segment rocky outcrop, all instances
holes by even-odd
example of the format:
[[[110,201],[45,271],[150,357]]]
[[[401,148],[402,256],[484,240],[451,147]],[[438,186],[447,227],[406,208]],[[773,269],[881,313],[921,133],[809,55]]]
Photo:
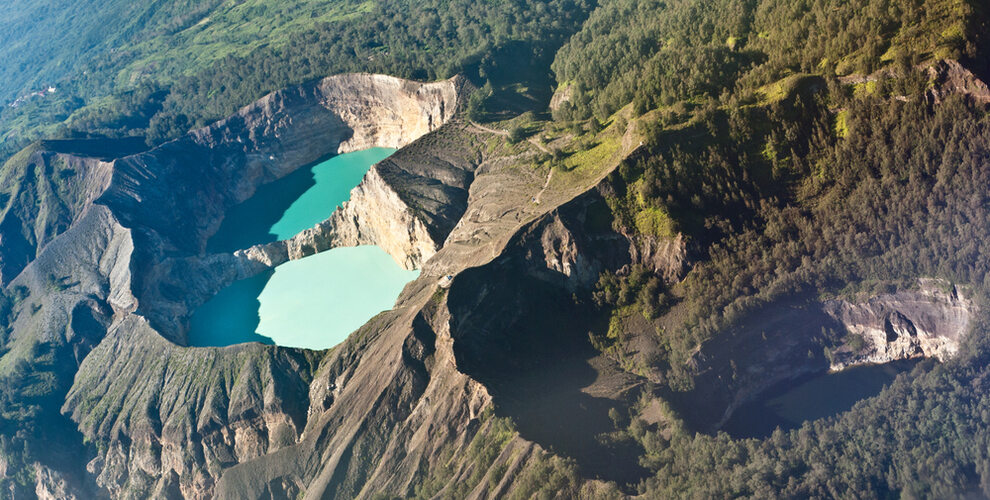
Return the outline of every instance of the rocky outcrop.
[[[832,351],[830,369],[836,371],[859,364],[874,364],[921,357],[932,357],[944,361],[955,355],[964,334],[968,332],[969,323],[975,312],[975,306],[957,286],[938,280],[920,280],[918,289],[879,295],[860,302],[833,300],[825,302],[824,311],[842,325],[849,336],[843,346]]]
[[[570,101],[574,90],[574,85],[568,85],[561,88],[556,89],[550,100],[549,107],[552,111],[556,111],[558,109],[564,104]]]
[[[671,238],[664,238],[651,235],[623,235],[630,240],[630,255],[633,263],[644,266],[671,283],[679,282],[686,274],[689,269],[687,250],[687,246],[684,235],[680,233]]]
[[[990,90],[986,83],[957,61],[953,60],[940,60],[927,67],[927,72],[931,85],[926,92],[926,98],[933,103],[938,104],[951,95],[962,95],[980,104],[990,104]]]

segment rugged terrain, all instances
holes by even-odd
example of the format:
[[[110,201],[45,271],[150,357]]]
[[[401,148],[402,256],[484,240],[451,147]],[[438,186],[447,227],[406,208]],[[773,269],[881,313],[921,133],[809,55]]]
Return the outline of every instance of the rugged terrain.
[[[98,171],[73,223],[31,258],[6,245],[3,252],[31,261],[11,285],[28,289],[6,360],[32,341],[51,345],[56,358],[79,365],[60,409],[78,426],[84,440],[97,445],[84,473],[59,470],[59,464],[38,463],[38,494],[86,496],[85,475],[95,478],[96,490],[113,497],[176,496],[203,498],[369,496],[379,493],[507,496],[548,459],[546,448],[573,458],[586,475],[627,483],[645,475],[628,444],[605,445],[596,437],[613,431],[609,410],[630,406],[661,373],[637,371],[613,351],[598,352],[590,340],[608,329],[586,304],[572,298],[593,289],[601,271],[643,266],[671,281],[680,280],[689,261],[683,237],[636,236],[616,231],[602,190],[611,191],[606,178],[621,161],[638,155],[634,123],[605,129],[598,140],[619,145],[599,163],[550,176],[518,167],[539,159],[540,148],[526,141],[513,145],[454,116],[463,84],[455,80],[425,86],[367,74],[333,78],[267,96],[234,116],[151,151],[110,161],[69,159]],[[776,381],[827,368],[821,347],[835,346],[831,368],[919,356],[951,357],[975,307],[953,288],[945,293],[929,280],[918,289],[863,300],[781,304],[736,328],[742,330],[701,349],[694,361],[697,390],[667,396],[696,427],[719,426],[737,405]],[[408,285],[393,310],[379,315],[334,350],[314,352],[253,344],[220,348],[183,348],[186,317],[221,287],[289,260],[338,246],[377,243],[406,268],[422,268],[421,278]],[[216,230],[226,208],[249,197],[257,186],[329,154],[375,146],[402,147],[396,154],[371,169],[348,202],[329,219],[291,239],[221,254],[206,254],[205,240]],[[774,349],[756,347],[746,329],[760,329]],[[586,494],[611,491],[601,483],[583,485]],[[840,330],[866,341],[841,343]]]
[[[38,142],[10,159],[0,173],[0,486],[12,498],[345,498],[894,497],[990,496],[987,306],[990,226],[987,59],[980,53],[983,7],[969,2],[865,2],[866,13],[832,0],[791,8],[784,2],[665,2],[605,1],[557,54],[550,76],[547,47],[510,41],[463,56],[465,75],[426,84],[372,73],[339,75],[273,92],[221,120],[149,149],[130,138]],[[190,314],[228,284],[332,247],[380,245],[403,267],[422,271],[395,302],[333,349],[314,351],[251,343],[220,348],[188,347]],[[347,201],[327,219],[289,239],[220,251],[208,245],[230,211],[272,182],[332,155],[377,146],[399,149],[368,172]],[[864,364],[929,358],[848,411],[758,439],[734,439],[720,431],[736,409],[780,383]],[[403,59],[394,46],[353,47],[350,57]],[[208,96],[179,102],[173,93],[168,118]],[[424,42],[412,54],[444,49]]]

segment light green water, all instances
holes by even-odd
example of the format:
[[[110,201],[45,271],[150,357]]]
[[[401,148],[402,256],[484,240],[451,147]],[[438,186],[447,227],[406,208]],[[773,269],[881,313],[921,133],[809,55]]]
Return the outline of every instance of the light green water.
[[[279,266],[259,296],[260,306],[260,320],[257,333],[272,339],[278,345],[316,349],[334,346],[376,314],[391,308],[405,284],[417,278],[419,271],[405,271],[383,250],[375,245],[362,247],[337,248]]]
[[[377,313],[391,308],[405,284],[419,276],[417,271],[405,271],[383,250],[374,245],[349,248],[337,248],[278,266],[274,271],[233,283],[195,311],[190,319],[189,344],[195,346],[222,346],[252,341],[294,347],[321,349],[335,346]],[[255,196],[229,211],[221,228],[207,246],[214,251],[230,251],[263,242],[286,239],[326,219],[337,206],[348,199],[350,190],[354,188],[371,166],[395,151],[390,149],[376,148],[338,156],[260,188]]]

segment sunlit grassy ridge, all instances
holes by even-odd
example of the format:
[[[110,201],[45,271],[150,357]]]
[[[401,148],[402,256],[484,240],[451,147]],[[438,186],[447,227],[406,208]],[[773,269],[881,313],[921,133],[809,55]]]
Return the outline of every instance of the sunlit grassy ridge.
[[[120,70],[117,76],[117,84],[129,85],[143,76],[165,76],[194,73],[225,57],[232,56],[244,56],[261,47],[287,45],[292,33],[312,28],[315,24],[357,19],[373,11],[376,2],[352,0],[326,0],[275,2],[268,0],[248,0],[241,3],[226,1],[210,12],[205,12],[198,21],[183,30],[143,39],[135,40],[121,48],[121,52],[133,54],[135,60]]]

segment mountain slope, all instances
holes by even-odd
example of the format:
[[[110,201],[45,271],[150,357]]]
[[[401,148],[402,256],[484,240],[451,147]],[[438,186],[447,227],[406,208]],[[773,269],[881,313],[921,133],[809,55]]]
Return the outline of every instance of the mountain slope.
[[[470,74],[428,84],[369,74],[340,75],[274,92],[228,116],[148,151],[89,156],[84,144],[38,143],[7,162],[0,180],[7,196],[0,226],[3,344],[0,366],[0,485],[13,496],[144,498],[463,498],[776,497],[990,496],[990,458],[986,428],[987,325],[990,123],[983,49],[985,7],[955,0],[837,2],[612,0],[600,3],[579,28],[588,4],[519,5],[523,26],[565,9],[568,22],[532,31],[484,21],[503,4],[456,29],[489,26],[430,56],[404,56],[390,44],[388,68],[435,76],[438,65]],[[184,347],[189,313],[227,284],[313,252],[355,244],[377,244],[421,276],[406,287],[392,310],[379,314],[333,350],[309,351],[255,344],[217,348]],[[340,212],[289,240],[214,254],[205,247],[227,209],[263,185],[323,156],[379,144],[401,149],[371,169]],[[755,439],[735,439],[723,430],[735,411],[779,383],[863,363],[920,361],[885,389],[844,412]],[[211,96],[194,76],[172,87],[161,117],[207,102]],[[201,121],[254,91],[256,66],[247,65],[215,81],[244,83],[196,118]],[[549,98],[548,52],[569,31],[577,31],[554,57],[556,93]],[[415,34],[399,21],[371,39],[402,40]],[[79,181],[58,187],[67,164]],[[461,48],[462,40],[498,40],[491,45]]]

